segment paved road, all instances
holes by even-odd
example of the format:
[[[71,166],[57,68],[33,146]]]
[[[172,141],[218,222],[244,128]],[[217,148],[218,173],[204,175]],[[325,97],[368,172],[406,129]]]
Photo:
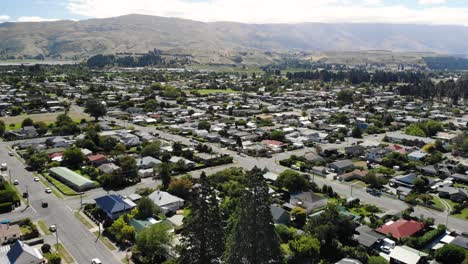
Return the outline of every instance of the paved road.
[[[59,240],[66,247],[77,263],[90,263],[92,258],[96,257],[109,263],[121,263],[101,242],[96,241],[96,236],[89,231],[73,214],[72,209],[68,204],[68,200],[59,199],[55,195],[45,193],[45,186],[40,182],[33,182],[34,175],[26,170],[24,164],[16,157],[9,157],[7,148],[11,142],[0,142],[0,161],[7,163],[12,177],[12,181],[17,180],[19,181],[18,189],[22,192],[29,191],[30,206],[24,211],[15,210],[14,212],[0,216],[1,219],[17,219],[25,217],[29,217],[34,221],[42,219],[48,226],[55,224],[58,230]],[[46,201],[50,204],[48,208],[41,208],[42,201]],[[47,241],[54,241],[55,237],[53,235],[46,238]],[[79,204],[72,208],[79,209]]]
[[[305,148],[297,150],[275,154],[270,158],[257,158],[248,156],[244,157],[240,156],[236,152],[222,148],[218,144],[210,143],[206,143],[216,152],[230,155],[234,157],[234,164],[204,170],[209,174],[216,172],[228,167],[233,166],[241,167],[247,169],[251,169],[255,166],[261,168],[265,168],[274,173],[280,173],[287,169],[276,162],[286,158],[293,154],[298,155],[303,155],[307,152],[315,150],[309,148]],[[338,181],[317,176],[314,179],[318,186],[321,187],[326,184],[333,187],[334,191],[343,196],[348,197],[355,197],[366,203],[373,204],[383,209],[389,213],[396,213],[408,208],[408,205],[402,201],[384,196],[377,197],[369,194],[363,189],[356,186],[352,187],[348,184],[342,183]],[[459,231],[464,231],[468,230],[468,222],[460,219],[449,216],[444,212],[439,212],[418,206],[414,208],[413,216],[421,217],[421,216],[434,218],[436,224],[446,224],[451,229]],[[137,125],[133,125],[137,130],[148,132],[158,132],[161,138],[168,140],[181,142],[188,145],[192,144],[189,139],[181,136],[172,134],[158,130],[153,127],[146,127]],[[342,149],[358,141],[372,141],[381,142],[384,136],[383,134],[377,135],[366,136],[364,139],[347,138],[346,141],[336,144],[325,144],[326,147],[333,147],[338,149]],[[123,121],[117,119],[111,119],[120,125],[124,125]],[[196,177],[200,175],[201,171],[192,172],[192,176]]]

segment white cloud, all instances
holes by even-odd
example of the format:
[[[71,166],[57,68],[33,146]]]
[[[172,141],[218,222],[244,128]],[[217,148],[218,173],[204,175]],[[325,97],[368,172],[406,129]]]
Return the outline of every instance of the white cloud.
[[[16,22],[37,22],[52,21],[56,21],[60,19],[49,19],[36,16],[21,16],[23,17],[18,17],[16,20]]]
[[[417,2],[421,5],[430,5],[441,4],[445,4],[446,2],[446,0],[420,0]]]
[[[387,5],[381,0],[211,0],[207,2],[179,0],[68,0],[67,8],[71,13],[89,17],[101,18],[117,16],[134,13],[170,17],[178,17],[202,21],[231,21],[251,23],[288,23],[311,22],[359,22],[382,23],[448,24],[468,25],[468,8],[452,8],[441,6],[415,9],[402,5]]]
[[[0,15],[0,22],[8,21],[10,18],[9,16],[5,15]]]

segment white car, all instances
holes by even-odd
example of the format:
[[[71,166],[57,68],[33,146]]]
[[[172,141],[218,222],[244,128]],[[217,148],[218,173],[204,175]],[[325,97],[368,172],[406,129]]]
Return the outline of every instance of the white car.
[[[46,193],[50,193],[53,191],[49,188],[46,188],[45,191]]]
[[[14,180],[14,185],[19,185],[19,181],[18,180]]]
[[[101,260],[97,258],[93,258],[95,259],[92,259],[91,263],[94,264],[102,264]]]
[[[55,225],[51,225],[49,228],[49,229],[51,232],[55,232],[57,229]]]
[[[39,178],[38,177],[34,177],[34,181],[37,182],[39,182]]]

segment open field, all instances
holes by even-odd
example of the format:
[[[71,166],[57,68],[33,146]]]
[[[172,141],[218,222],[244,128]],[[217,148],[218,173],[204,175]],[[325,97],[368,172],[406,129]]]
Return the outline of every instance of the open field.
[[[23,115],[3,117],[0,117],[0,120],[4,122],[6,124],[6,128],[11,130],[20,128],[21,126],[22,121],[27,118],[31,118],[34,122],[44,122],[47,124],[51,123],[55,121],[58,115],[63,114],[63,112],[58,112],[54,113],[35,114],[27,115]],[[72,111],[68,113],[68,114],[72,120],[79,122],[80,120],[84,118],[88,120],[92,120],[92,118],[86,114],[81,113]],[[10,124],[15,124],[15,127],[11,128],[10,128]]]

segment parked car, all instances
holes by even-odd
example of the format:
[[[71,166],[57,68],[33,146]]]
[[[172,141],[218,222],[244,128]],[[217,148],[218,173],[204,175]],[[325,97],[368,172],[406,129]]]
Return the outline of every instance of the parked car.
[[[8,154],[9,156],[13,156],[14,155],[12,151],[9,151]]]
[[[101,260],[97,258],[93,258],[95,259],[92,259],[91,263],[94,264],[102,264]]]
[[[45,191],[46,193],[50,193],[53,191],[49,188],[46,188]]]
[[[7,170],[8,167],[6,163],[2,163],[0,166],[0,169],[3,171]]]
[[[37,182],[39,182],[39,178],[38,177],[34,177],[34,181]]]
[[[49,229],[51,232],[55,232],[57,230],[56,225],[51,225],[49,228]]]
[[[381,246],[380,249],[382,252],[389,254],[391,250],[392,249],[388,246]]]
[[[14,185],[19,185],[19,181],[18,180],[14,180]]]

